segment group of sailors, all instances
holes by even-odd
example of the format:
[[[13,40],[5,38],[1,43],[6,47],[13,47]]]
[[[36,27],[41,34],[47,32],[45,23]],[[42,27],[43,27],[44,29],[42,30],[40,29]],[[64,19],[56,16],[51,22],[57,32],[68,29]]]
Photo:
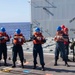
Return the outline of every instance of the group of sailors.
[[[15,33],[14,31],[13,42],[12,55],[12,59],[13,65],[12,66],[13,68],[16,67],[17,54],[19,54],[20,59],[22,68],[24,68],[23,62],[24,58],[22,45],[23,45],[24,42],[25,44],[25,39],[23,35],[24,34],[22,34],[20,29],[16,29]],[[0,30],[0,61],[2,59],[2,55],[3,53],[4,65],[5,66],[9,65],[7,63],[7,46],[8,45],[5,43],[10,41],[10,39],[7,33],[6,34],[6,29],[3,27],[1,27]]]
[[[59,58],[59,52],[61,57],[65,63],[65,65],[69,67],[68,62],[67,64],[69,51],[69,46],[70,40],[69,42],[68,28],[63,25],[62,26],[58,26],[56,30],[56,34],[54,38],[55,43],[56,41],[55,56],[55,61],[54,66],[57,66],[57,61]],[[43,51],[42,44],[46,43],[46,40],[44,36],[43,36],[39,27],[37,27],[36,29],[35,27],[35,32],[34,32],[32,37],[33,43],[33,69],[36,69],[37,68],[36,64],[37,66],[37,56],[39,53],[40,62],[43,72],[45,70],[44,65],[45,65]],[[21,32],[21,30],[20,29],[16,29],[14,34],[13,41],[12,56],[12,60],[13,64],[12,67],[15,68],[16,67],[17,55],[18,53],[20,58],[22,68],[24,68],[24,63],[23,65],[24,57],[22,45],[26,42],[25,38]],[[10,39],[7,33],[6,32],[5,28],[3,27],[1,27],[0,34],[0,61],[2,59],[2,55],[3,53],[4,65],[7,66],[7,47],[6,42],[10,41]]]
[[[62,58],[65,63],[65,66],[69,67],[68,63],[66,62],[70,59],[68,59],[69,51],[69,43],[70,43],[69,39],[68,28],[63,25],[57,27],[56,36],[55,35],[54,39],[56,43],[55,54],[55,64],[53,65],[57,66],[57,61],[59,58],[59,52],[60,54],[61,59]]]

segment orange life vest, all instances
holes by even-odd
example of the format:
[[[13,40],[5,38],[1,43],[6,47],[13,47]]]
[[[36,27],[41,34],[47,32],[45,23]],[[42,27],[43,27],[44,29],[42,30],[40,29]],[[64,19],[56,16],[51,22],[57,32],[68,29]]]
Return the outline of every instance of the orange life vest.
[[[0,43],[7,43],[5,42],[9,41],[9,36],[5,33],[7,32],[0,32],[0,38],[3,38],[3,40],[0,40]],[[4,39],[5,36],[6,38],[7,36],[8,40]]]
[[[13,43],[16,44],[22,45],[25,41],[23,34],[14,34],[14,36]],[[18,38],[15,38],[16,37]],[[22,37],[24,38],[21,38]]]
[[[37,34],[36,31],[33,35],[37,38],[33,40],[33,43],[36,44],[43,44],[45,42],[41,41],[45,39],[44,38],[42,34],[42,33]],[[41,39],[42,40],[38,40],[37,37],[40,37]]]
[[[62,31],[58,32],[57,30],[56,35],[54,38],[54,39],[56,42],[59,41],[63,42],[65,41],[61,38],[59,37],[63,36],[63,32]]]

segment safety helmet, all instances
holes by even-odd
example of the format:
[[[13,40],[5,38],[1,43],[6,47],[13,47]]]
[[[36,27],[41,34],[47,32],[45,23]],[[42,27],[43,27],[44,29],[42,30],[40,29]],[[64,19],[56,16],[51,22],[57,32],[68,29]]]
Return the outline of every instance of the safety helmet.
[[[57,28],[57,31],[61,31],[61,27],[59,25]]]
[[[64,29],[65,27],[65,25],[61,25],[61,28]]]
[[[64,32],[69,30],[68,29],[68,28],[64,28]]]
[[[1,27],[1,32],[5,32],[6,31],[4,27]]]
[[[40,32],[40,28],[36,27],[38,28],[35,28],[35,32]]]
[[[16,29],[16,33],[19,34],[21,33],[21,30],[20,29]]]

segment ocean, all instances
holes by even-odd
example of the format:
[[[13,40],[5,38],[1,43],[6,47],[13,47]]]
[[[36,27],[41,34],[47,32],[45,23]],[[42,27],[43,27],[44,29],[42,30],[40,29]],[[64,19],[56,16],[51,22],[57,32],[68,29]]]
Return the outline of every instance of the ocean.
[[[14,33],[17,28],[21,29],[21,31],[26,39],[26,40],[30,40],[31,32],[31,27],[30,22],[15,22],[11,23],[0,23],[0,28],[3,27],[5,28],[8,35],[12,37],[13,37]]]

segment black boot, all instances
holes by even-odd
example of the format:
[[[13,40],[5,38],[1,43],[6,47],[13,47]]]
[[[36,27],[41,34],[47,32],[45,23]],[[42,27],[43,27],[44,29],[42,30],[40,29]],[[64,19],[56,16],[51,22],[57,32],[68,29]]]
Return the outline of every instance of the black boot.
[[[44,65],[42,65],[42,71],[45,71]]]
[[[15,68],[16,66],[15,62],[13,62],[12,68]]]
[[[24,67],[23,62],[21,62],[21,65],[23,69]]]
[[[67,62],[66,60],[65,62],[65,66],[70,67]]]
[[[57,66],[57,59],[55,59],[54,67],[55,66]]]
[[[4,66],[8,66],[6,62],[6,60],[4,60]]]
[[[36,64],[34,64],[33,69],[36,69]]]

